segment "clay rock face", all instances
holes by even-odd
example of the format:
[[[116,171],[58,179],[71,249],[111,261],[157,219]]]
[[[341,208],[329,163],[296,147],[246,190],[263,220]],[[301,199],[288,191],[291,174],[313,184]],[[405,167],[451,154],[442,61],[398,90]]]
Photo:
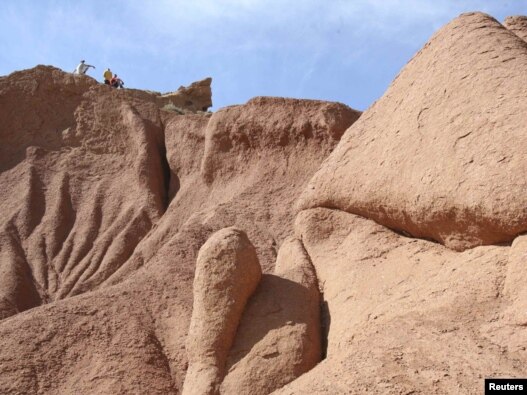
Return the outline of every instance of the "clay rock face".
[[[42,300],[33,280],[30,267],[23,257],[24,255],[19,244],[13,239],[13,235],[2,234],[0,237],[0,244],[2,247],[0,250],[0,267],[0,320],[39,305],[41,304]]]
[[[0,236],[0,285],[3,295],[9,295],[8,315],[37,306],[0,322],[0,393],[131,393],[172,394],[181,393],[188,363],[185,342],[192,313],[192,283],[199,249],[213,233],[230,225],[245,230],[258,252],[259,262],[266,273],[274,273],[277,249],[292,232],[293,203],[319,165],[339,141],[332,133],[345,130],[359,114],[345,106],[341,107],[357,115],[337,130],[325,128],[326,133],[305,138],[300,128],[289,128],[286,121],[277,129],[262,116],[255,125],[265,130],[270,141],[279,141],[271,135],[288,136],[286,145],[233,146],[233,152],[244,152],[243,156],[230,155],[228,165],[236,169],[236,173],[219,173],[212,183],[205,183],[200,170],[205,148],[210,117],[159,110],[155,94],[131,89],[117,90],[102,86],[87,76],[73,76],[53,68],[38,68],[46,79],[36,81],[32,69],[3,78],[0,88],[9,94],[10,107],[0,106],[0,112],[12,122],[9,129],[0,128],[0,133],[7,132],[9,148],[0,143],[0,149],[14,149],[12,157],[1,155],[0,160],[13,159],[0,175],[0,217],[15,225]],[[267,100],[259,106],[245,104],[237,111],[246,113],[248,127],[259,112],[279,111],[291,120],[304,105],[301,99],[284,113],[279,99]],[[334,104],[321,102],[308,113],[300,111],[309,123],[321,118],[317,109]],[[299,323],[295,323],[300,341],[308,331]],[[33,89],[39,98],[34,107],[22,105],[31,102]],[[58,93],[69,83],[64,98]],[[218,122],[225,134],[231,128]],[[285,370],[287,377],[300,369]],[[66,261],[65,272],[57,269]],[[16,138],[26,139],[19,145]],[[36,113],[42,120],[31,118]]]
[[[341,104],[276,98],[257,98],[244,105],[227,108],[209,118],[161,111],[155,94],[129,90],[117,91],[97,84],[88,76],[72,76],[52,68],[42,67],[0,78],[0,315],[11,317],[0,321],[0,394],[140,393],[181,394],[186,372],[186,393],[373,393],[479,393],[484,377],[527,377],[525,257],[527,241],[522,229],[524,199],[525,129],[517,112],[524,113],[524,42],[484,14],[464,15],[438,33],[402,72],[385,96],[357,121],[304,196],[292,239],[293,201],[359,114]],[[512,241],[511,245],[478,246],[458,252],[437,243],[396,234],[383,224],[424,237],[433,237],[456,249],[487,242]],[[193,279],[196,305],[192,309]]]
[[[494,343],[506,348],[510,353],[518,353],[523,356],[525,355],[525,346],[527,343],[527,271],[525,266],[527,254],[527,235],[521,235],[515,239],[508,251],[508,256],[507,273],[503,285],[503,298],[506,302],[504,311],[497,315],[496,319],[486,325],[485,330]]]
[[[515,239],[511,246],[509,253],[509,260],[507,276],[504,285],[504,295],[510,299],[510,303],[500,323],[504,326],[507,326],[506,330],[501,329],[503,339],[500,340],[505,344],[509,344],[509,348],[522,350],[527,342],[527,271],[525,266],[527,255],[527,235],[522,235]]]
[[[6,77],[0,77],[0,117],[1,121],[0,134],[0,171],[8,170],[24,159],[26,149],[30,146],[36,146],[46,149],[56,149],[61,146],[61,132],[73,124],[74,120],[74,112],[81,102],[84,93],[97,84],[91,77],[70,74],[49,66],[38,66],[33,69],[15,72]]]
[[[527,41],[527,16],[508,16],[504,21],[504,26],[511,31],[521,38],[525,41]]]
[[[315,140],[319,151],[332,148],[332,143],[338,141],[346,128],[358,119],[360,113],[342,104],[320,101],[265,97],[258,97],[241,106],[232,106],[220,110],[211,117],[206,134],[205,151],[202,163],[202,174],[205,180],[210,183],[217,178],[233,178],[240,172],[240,164],[248,164],[260,159],[264,161],[263,152],[283,153],[294,149],[298,150],[314,144],[310,143]]]
[[[297,217],[295,225],[296,235],[302,242],[315,268],[327,308],[324,321],[327,332],[327,357],[314,368],[274,393],[281,394],[339,394],[434,393],[471,394],[480,391],[484,376],[523,377],[527,374],[527,357],[524,350],[527,330],[520,321],[502,318],[511,309],[511,302],[524,298],[524,275],[518,258],[527,252],[524,237],[518,237],[512,246],[484,246],[457,252],[436,243],[402,236],[370,220],[343,211],[325,208],[303,210]],[[520,303],[514,305],[516,313],[521,311]]]
[[[527,230],[527,160],[527,145],[520,143],[525,140],[527,104],[527,47],[524,41],[489,16],[481,13],[463,14],[438,31],[424,47],[404,68],[381,99],[377,102],[345,133],[338,146],[315,175],[301,197],[299,207],[303,209],[315,207],[332,207],[369,218],[388,227],[406,232],[416,237],[433,239],[455,250],[462,250],[479,245],[509,242],[518,234]]]
[[[223,378],[227,355],[231,346],[244,308],[248,299],[257,287],[261,277],[261,270],[255,250],[245,233],[235,228],[226,228],[215,233],[200,250],[197,261],[193,289],[194,300],[192,316],[187,341],[187,349],[189,365],[183,390],[183,394],[219,394],[219,386]]]
[[[1,100],[8,103],[0,109],[0,117],[6,120],[7,128],[2,127],[0,167],[5,170],[0,175],[1,190],[0,249],[0,269],[4,274],[0,291],[0,317],[5,317],[37,305],[95,289],[105,281],[129,258],[138,242],[161,216],[166,206],[162,128],[156,104],[129,99],[124,92],[112,91],[85,76],[72,76],[52,67],[40,67],[11,75],[0,80]],[[26,114],[18,119],[5,111],[19,111],[17,104],[23,109],[28,106]]]
[[[221,394],[246,394],[263,395],[268,394],[290,382],[311,369],[319,362],[321,357],[320,312],[320,297],[316,275],[308,256],[299,240],[291,238],[283,242],[278,255],[274,275],[264,275],[256,292],[250,300],[244,313],[232,348],[228,360],[228,372],[221,386]]]
[[[259,259],[264,271],[273,272],[276,259],[277,247],[290,235],[295,214],[293,208],[296,198],[314,172],[335,146],[341,133],[361,114],[342,104],[315,101],[273,98],[256,98],[243,105],[221,109],[210,118],[188,115],[175,117],[166,123],[167,156],[171,171],[170,183],[175,186],[179,182],[179,191],[175,196],[168,210],[166,224],[183,224],[182,219],[188,219],[200,227],[208,227],[210,234],[226,226],[234,225],[246,230],[251,241],[259,251]],[[305,135],[302,128],[294,127],[298,115],[306,126],[320,124],[319,132]],[[230,151],[223,151],[216,145],[216,141],[229,141]],[[203,163],[215,164],[211,172],[203,171]],[[196,172],[194,167],[197,162],[201,163],[201,169]],[[324,112],[326,108],[340,110]],[[339,111],[350,116],[343,117]],[[246,138],[239,137],[242,131]]]
[[[513,305],[511,309],[517,314],[514,318],[514,324],[521,326],[527,326],[527,271],[525,268],[525,262],[527,251],[527,235],[521,235],[513,243],[510,250],[509,259],[511,263],[508,267],[509,272],[505,284],[504,292],[513,299]]]
[[[192,182],[186,182],[195,174],[199,174],[199,171],[204,148],[205,130],[210,118],[199,115],[192,115],[188,115],[175,117],[166,124],[165,135],[165,141],[167,148],[167,158],[171,173],[170,178],[169,195],[170,199],[176,195],[182,186],[185,187],[189,186],[198,189]]]

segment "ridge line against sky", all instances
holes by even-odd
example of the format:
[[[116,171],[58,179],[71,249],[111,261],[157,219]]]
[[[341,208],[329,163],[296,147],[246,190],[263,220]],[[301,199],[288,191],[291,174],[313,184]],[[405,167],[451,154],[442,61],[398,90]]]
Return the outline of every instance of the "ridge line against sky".
[[[397,73],[439,28],[463,12],[478,10],[489,13],[501,22],[508,15],[527,14],[527,0],[494,1],[456,0],[441,1],[425,0],[307,0],[299,1],[259,0],[196,0],[192,1],[168,0],[146,1],[128,0],[74,2],[54,0],[3,0],[0,4],[0,75],[42,64],[53,65],[71,73],[81,58],[97,67],[87,73],[100,81],[104,68],[109,67],[125,81],[126,87],[167,92],[208,76],[213,78],[213,109],[246,102],[250,97],[267,95],[339,101],[362,111],[382,95]]]

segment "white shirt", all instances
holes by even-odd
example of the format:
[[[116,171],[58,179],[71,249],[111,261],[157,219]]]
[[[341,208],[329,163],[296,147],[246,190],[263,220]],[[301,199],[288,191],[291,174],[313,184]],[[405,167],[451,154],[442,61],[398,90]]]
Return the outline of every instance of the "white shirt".
[[[74,74],[85,74],[86,72],[89,68],[89,66],[84,63],[80,63],[77,67],[74,72]]]

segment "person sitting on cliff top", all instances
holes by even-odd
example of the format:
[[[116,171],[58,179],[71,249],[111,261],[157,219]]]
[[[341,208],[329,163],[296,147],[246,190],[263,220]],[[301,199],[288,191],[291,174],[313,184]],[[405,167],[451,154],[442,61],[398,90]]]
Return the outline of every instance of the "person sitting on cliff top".
[[[89,65],[85,63],[85,60],[81,60],[80,64],[77,66],[73,73],[74,74],[85,75],[87,71],[90,67],[95,69],[95,66]]]
[[[124,83],[115,73],[114,75],[110,82],[110,85],[115,88],[122,89],[124,88]]]
[[[111,85],[112,73],[110,69],[108,68],[104,71],[103,76],[104,80],[104,84],[109,85]]]

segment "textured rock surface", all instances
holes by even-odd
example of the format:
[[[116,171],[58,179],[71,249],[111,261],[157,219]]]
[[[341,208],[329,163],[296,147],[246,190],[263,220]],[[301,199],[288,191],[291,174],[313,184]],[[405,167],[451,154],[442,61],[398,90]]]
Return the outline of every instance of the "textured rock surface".
[[[0,154],[1,161],[0,169],[3,173],[20,163],[26,157],[26,149],[30,146],[37,146],[44,149],[54,150],[61,146],[62,138],[62,132],[74,123],[75,118],[74,111],[81,104],[83,94],[97,84],[94,80],[88,77],[64,73],[57,69],[43,66],[39,66],[31,70],[16,72],[6,77],[0,77],[0,116],[2,120]]]
[[[261,268],[254,248],[243,231],[232,227],[218,231],[210,237],[200,250],[198,256],[193,286],[193,309],[187,341],[187,351],[189,363],[182,394],[219,394],[219,386],[225,374],[225,364],[242,314],[248,299],[254,292],[261,278]]]
[[[527,41],[527,16],[508,16],[504,21],[504,26],[511,31],[521,38],[525,41]]]
[[[527,327],[527,272],[526,268],[527,258],[527,235],[523,235],[518,237],[512,244],[509,254],[508,276],[505,282],[504,290],[505,294],[511,298],[513,303],[508,311],[512,316],[511,324],[519,326]]]
[[[257,291],[250,300],[242,318],[235,341],[229,355],[229,370],[221,387],[221,394],[268,394],[292,381],[315,366],[321,360],[320,307],[320,297],[316,275],[309,259],[300,241],[295,239],[287,239],[282,245],[278,254],[274,275],[268,274],[264,275]]]
[[[527,160],[527,145],[519,143],[525,140],[527,104],[527,52],[526,43],[486,14],[473,13],[462,15],[438,31],[424,47],[403,69],[386,92],[344,135],[338,146],[314,177],[301,199],[300,207],[333,207],[369,218],[391,228],[407,232],[415,237],[432,239],[458,250],[480,245],[512,241],[517,234],[527,231]]]
[[[1,78],[0,134],[2,138],[0,205],[3,219],[16,218],[17,232],[4,232],[0,240],[0,287],[8,315],[36,305],[46,304],[0,321],[0,390],[1,394],[139,393],[180,394],[188,363],[184,346],[192,310],[192,283],[198,250],[214,232],[229,226],[237,226],[246,230],[257,250],[261,265],[269,274],[273,271],[278,248],[292,232],[293,202],[318,166],[338,141],[339,130],[334,130],[330,123],[318,137],[295,135],[300,131],[270,123],[256,112],[282,111],[285,117],[292,118],[305,107],[313,108],[311,101],[296,101],[297,105],[284,112],[279,99],[265,99],[265,104],[240,106],[253,114],[247,121],[246,133],[289,134],[291,143],[276,151],[271,144],[243,148],[254,160],[233,156],[229,165],[237,168],[237,177],[217,176],[212,184],[204,181],[200,170],[208,133],[219,134],[207,127],[210,117],[193,114],[184,115],[160,110],[154,94],[128,89],[119,92],[97,84],[90,77],[69,75],[53,68],[39,67]],[[82,278],[75,292],[83,293],[71,299],[66,292],[60,301],[40,299],[40,288],[35,287],[34,273],[24,265],[38,263],[53,276],[54,249],[64,237],[81,254],[69,255],[71,269]],[[157,148],[162,165],[147,180],[163,180],[162,195],[151,193],[153,187],[140,182],[146,172],[135,173],[134,165],[145,163],[141,152],[150,152],[147,158],[156,159],[156,153],[146,149]],[[152,223],[143,228],[125,218],[119,223],[117,216],[138,207],[152,214]],[[129,257],[112,253],[120,249],[110,248],[105,252],[87,237],[101,237],[131,252]],[[111,270],[96,269],[98,264],[79,266],[86,255],[112,263]],[[144,142],[142,123],[157,139]],[[61,221],[74,224],[75,232],[55,225]],[[32,250],[46,252],[40,260],[34,261]],[[58,174],[57,168],[68,174],[67,182]],[[74,218],[68,210],[70,200],[76,213]],[[30,193],[30,181],[38,193]],[[68,276],[58,273],[60,281]],[[318,102],[322,109],[328,103]]]
[[[315,267],[327,307],[325,322],[328,333],[327,358],[313,369],[275,393],[284,394],[321,393],[372,393],[377,394],[414,392],[423,394],[440,393],[472,394],[480,391],[484,377],[526,377],[527,356],[523,346],[517,340],[525,339],[526,327],[510,326],[499,319],[510,306],[511,296],[504,294],[504,284],[516,277],[507,270],[514,263],[510,255],[514,248],[503,246],[484,246],[458,253],[436,243],[401,236],[374,222],[339,210],[316,208],[299,213],[295,227]],[[513,288],[510,294],[521,298],[521,288]]]
[[[135,246],[164,212],[166,205],[166,181],[163,176],[166,160],[163,156],[164,142],[161,122],[154,104],[135,100],[125,101],[121,92],[111,92],[105,87],[92,84],[89,77],[69,75],[52,68],[39,67],[27,72],[16,73],[0,81],[1,93],[0,118],[7,120],[1,130],[2,164],[0,201],[0,250],[3,257],[0,268],[4,274],[0,291],[0,317],[5,317],[30,307],[95,289],[111,276],[131,255]],[[28,112],[22,117],[12,117],[18,111]],[[28,84],[35,89],[26,90]]]
[[[358,119],[360,113],[342,104],[310,100],[264,97],[259,97],[250,100],[246,105],[229,107],[222,109],[213,115],[208,126],[205,148],[202,164],[202,175],[209,183],[217,179],[234,178],[238,176],[241,170],[238,164],[260,162],[264,166],[272,166],[269,159],[264,156],[264,152],[272,151],[278,153],[291,150],[295,154],[300,150],[305,152],[307,148],[328,152],[334,142],[339,140],[346,128]],[[317,155],[314,151],[311,155]]]
[[[503,294],[509,301],[504,313],[499,315],[496,320],[488,325],[488,330],[492,331],[495,342],[510,350],[525,354],[525,350],[527,342],[527,274],[526,266],[527,258],[527,235],[522,235],[515,239],[511,246],[508,255],[507,275],[504,282],[504,287]]]
[[[189,361],[185,346],[192,314],[194,270],[199,250],[216,231],[232,226],[245,230],[263,269],[262,280],[247,304],[234,334],[234,321],[218,313],[226,304],[194,311],[202,324],[220,323],[207,335],[195,325],[189,340],[192,366],[203,364],[207,369],[189,377],[198,377],[210,367],[218,367],[211,380],[201,380],[186,391],[206,393],[200,385],[209,383],[221,393],[398,393],[480,393],[484,377],[527,377],[526,275],[525,196],[526,153],[525,148],[525,43],[509,18],[506,29],[485,14],[468,14],[449,23],[411,60],[384,96],[348,129],[360,114],[339,103],[275,98],[256,98],[244,105],[228,107],[213,114],[184,114],[160,109],[159,94],[133,90],[114,91],[85,76],[74,76],[49,67],[39,67],[0,78],[0,310],[0,383],[1,394],[142,393],[181,394]],[[308,181],[347,130],[341,143],[308,186]],[[294,200],[302,195],[293,238]],[[203,287],[196,301],[211,303]],[[228,287],[212,291],[224,297]],[[217,344],[226,332],[232,340]],[[413,237],[433,238],[445,245]]]

